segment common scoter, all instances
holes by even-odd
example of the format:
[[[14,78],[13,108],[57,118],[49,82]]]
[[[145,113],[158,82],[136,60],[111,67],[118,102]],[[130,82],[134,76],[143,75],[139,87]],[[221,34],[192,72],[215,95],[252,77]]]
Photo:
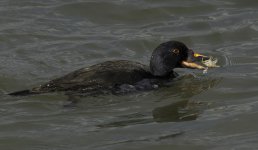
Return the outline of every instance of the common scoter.
[[[184,43],[176,41],[169,41],[159,45],[153,52],[150,61],[150,66],[145,65],[134,61],[122,60],[108,61],[77,70],[59,78],[50,81],[44,84],[29,90],[24,90],[11,93],[8,95],[20,96],[34,94],[38,94],[50,92],[57,92],[62,91],[66,92],[83,94],[87,95],[105,93],[111,93],[115,94],[124,93],[141,90],[148,90],[157,88],[163,85],[170,80],[175,77],[174,68],[185,68],[200,69],[202,70],[206,68],[194,62],[195,61],[206,56],[198,54],[189,49]]]

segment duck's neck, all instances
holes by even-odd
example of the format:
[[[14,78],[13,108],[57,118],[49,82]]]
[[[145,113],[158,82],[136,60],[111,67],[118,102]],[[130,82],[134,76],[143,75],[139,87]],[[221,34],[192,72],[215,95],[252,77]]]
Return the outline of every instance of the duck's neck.
[[[150,71],[152,74],[153,75],[159,77],[164,77],[171,76],[171,74],[174,74],[173,68],[166,65],[164,64],[166,64],[163,59],[159,58],[159,56],[157,57],[158,56],[154,57],[152,55],[150,62]]]

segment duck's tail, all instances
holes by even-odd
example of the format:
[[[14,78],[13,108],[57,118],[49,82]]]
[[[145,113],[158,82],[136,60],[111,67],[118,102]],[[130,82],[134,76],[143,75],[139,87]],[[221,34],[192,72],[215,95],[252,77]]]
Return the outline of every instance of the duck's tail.
[[[29,95],[38,94],[37,92],[33,92],[33,91],[26,89],[28,90],[23,90],[10,93],[7,95],[16,96],[25,96]]]

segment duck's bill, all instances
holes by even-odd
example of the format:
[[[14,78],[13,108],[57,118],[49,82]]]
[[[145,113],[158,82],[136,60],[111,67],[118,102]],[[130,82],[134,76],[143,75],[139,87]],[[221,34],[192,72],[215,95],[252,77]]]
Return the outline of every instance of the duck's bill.
[[[194,56],[193,54],[194,58],[209,58],[209,57],[201,54],[195,53],[194,52]]]
[[[197,53],[196,53],[192,51],[189,52],[192,52],[188,54],[188,56],[187,60],[181,62],[182,67],[186,68],[197,69],[205,70],[206,68],[203,66],[196,63],[197,61],[201,61],[200,62],[205,59],[207,59],[210,57]]]

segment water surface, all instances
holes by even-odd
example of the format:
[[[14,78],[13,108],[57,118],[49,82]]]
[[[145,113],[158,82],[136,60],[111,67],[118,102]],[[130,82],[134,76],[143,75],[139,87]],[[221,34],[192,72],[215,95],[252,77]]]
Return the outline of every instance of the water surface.
[[[69,149],[81,150],[108,149],[116,150],[125,149],[178,149],[182,150],[227,149],[257,149],[258,129],[258,85],[258,2],[254,0],[230,0],[226,2],[218,0],[176,0],[172,1],[144,0],[57,0],[1,0],[0,5],[0,109],[0,149],[39,150],[54,149],[58,150]],[[60,93],[23,97],[11,97],[5,94],[12,91],[30,88],[77,69],[107,60],[126,59],[148,64],[151,52],[159,44],[169,40],[177,40],[182,41],[196,51],[219,58],[219,63],[222,67],[211,70],[205,76],[199,71],[193,70],[177,69],[180,76],[171,86],[153,91],[121,96],[109,95],[83,98],[76,108],[64,108],[67,97]]]

